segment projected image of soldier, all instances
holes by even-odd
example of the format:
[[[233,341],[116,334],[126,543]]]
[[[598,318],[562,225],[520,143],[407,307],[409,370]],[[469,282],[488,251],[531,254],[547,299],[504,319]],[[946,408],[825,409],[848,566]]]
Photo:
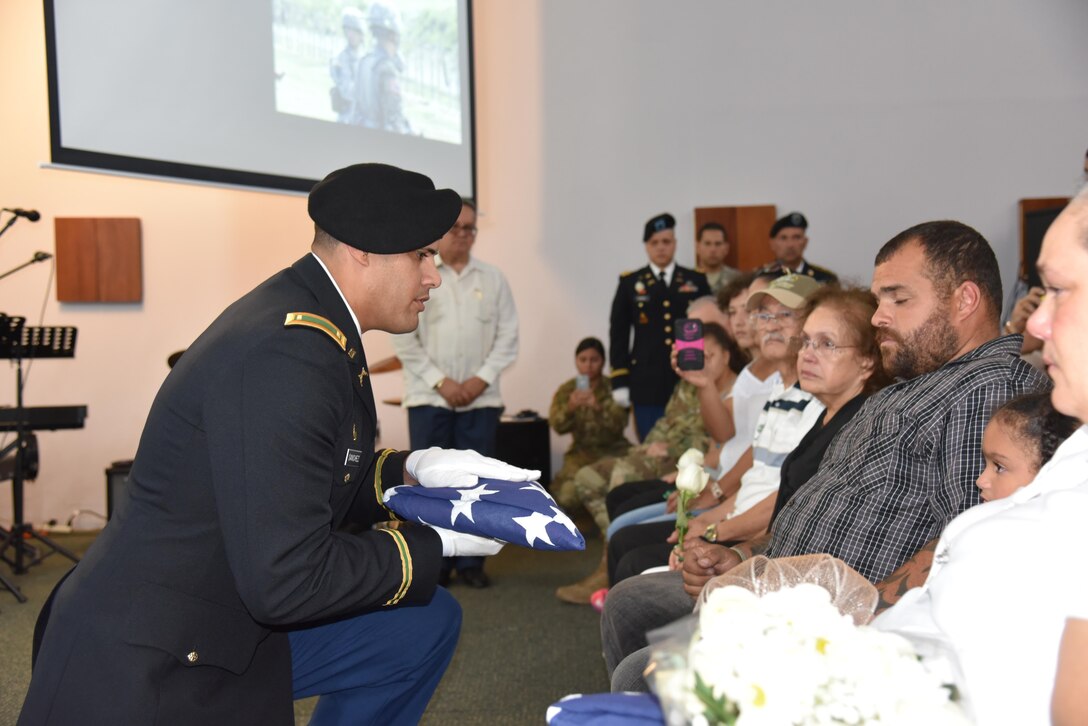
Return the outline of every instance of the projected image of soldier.
[[[341,123],[352,123],[355,117],[356,75],[363,49],[364,33],[364,16],[356,7],[345,7],[342,13],[342,28],[346,42],[344,48],[330,62],[330,74],[334,85],[330,89],[330,97],[332,109],[337,115],[337,121]]]
[[[359,62],[355,82],[356,123],[371,128],[406,134],[413,133],[411,125],[403,113],[401,78],[405,65],[399,53],[401,30],[400,20],[395,10],[385,3],[376,2],[370,5],[367,15],[367,22],[375,45]]]

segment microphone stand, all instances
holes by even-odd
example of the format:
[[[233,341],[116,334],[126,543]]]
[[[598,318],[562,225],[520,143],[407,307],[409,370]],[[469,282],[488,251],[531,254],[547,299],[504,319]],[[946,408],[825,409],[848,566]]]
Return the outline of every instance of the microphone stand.
[[[13,215],[5,224],[0,230],[0,237],[17,221],[18,217]]]
[[[53,256],[40,257],[43,253],[36,253],[32,259],[2,274],[0,274],[0,280],[15,273],[33,264],[44,261],[51,258]],[[8,225],[10,227],[10,221]]]

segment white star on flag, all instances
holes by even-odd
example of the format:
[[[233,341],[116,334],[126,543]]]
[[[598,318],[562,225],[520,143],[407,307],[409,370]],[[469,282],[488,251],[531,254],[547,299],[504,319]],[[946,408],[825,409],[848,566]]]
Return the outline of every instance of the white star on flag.
[[[450,522],[451,526],[456,523],[458,516],[462,515],[466,517],[471,521],[475,522],[472,512],[472,505],[480,500],[481,497],[488,494],[497,494],[498,490],[488,490],[484,484],[478,487],[469,489],[457,489],[460,499],[456,501],[451,501],[452,508]]]
[[[540,512],[533,512],[531,515],[522,517],[513,517],[513,521],[515,522],[525,530],[526,540],[529,546],[532,546],[533,542],[539,539],[550,545],[553,544],[546,531],[546,526],[553,521],[553,518]]]
[[[554,506],[551,506],[552,511],[555,512],[555,516],[551,520],[558,523],[566,527],[571,534],[574,534],[578,532],[577,528],[569,517],[569,516]]]
[[[492,479],[481,479],[477,485],[468,488],[403,485],[386,490],[383,499],[392,512],[407,520],[415,520],[469,534],[497,539],[509,543],[545,550],[581,550],[585,548],[584,538],[572,521],[557,505],[549,493],[537,483],[509,482]]]

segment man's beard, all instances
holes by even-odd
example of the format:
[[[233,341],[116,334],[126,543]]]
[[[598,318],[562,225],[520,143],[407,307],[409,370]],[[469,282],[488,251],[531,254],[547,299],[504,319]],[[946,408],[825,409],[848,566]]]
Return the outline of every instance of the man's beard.
[[[941,305],[915,330],[905,337],[886,329],[877,330],[878,341],[893,339],[897,345],[894,351],[881,347],[883,366],[887,374],[895,379],[908,380],[936,370],[952,359],[959,347],[958,335],[948,320],[948,305]]]

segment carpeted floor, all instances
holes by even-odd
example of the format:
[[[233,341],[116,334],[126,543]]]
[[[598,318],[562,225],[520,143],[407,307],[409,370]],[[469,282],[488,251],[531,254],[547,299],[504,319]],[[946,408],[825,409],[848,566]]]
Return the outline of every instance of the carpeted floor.
[[[464,622],[458,650],[424,717],[422,724],[481,725],[495,726],[543,723],[546,707],[567,693],[607,691],[608,683],[600,652],[598,616],[591,608],[566,605],[553,598],[555,587],[576,580],[593,569],[600,556],[601,539],[590,539],[584,553],[545,553],[509,546],[488,561],[487,570],[494,584],[490,589],[474,590],[454,583],[449,590],[463,606]],[[15,576],[7,565],[0,562],[0,573],[17,584],[30,601],[22,605],[0,586],[0,726],[14,725],[29,681],[31,634],[38,611],[55,582],[71,564],[55,554],[23,575]],[[56,540],[77,552],[83,552],[93,539],[92,535],[60,535]],[[295,702],[296,723],[306,724],[315,699]],[[590,524],[582,527],[584,533],[595,528]]]

